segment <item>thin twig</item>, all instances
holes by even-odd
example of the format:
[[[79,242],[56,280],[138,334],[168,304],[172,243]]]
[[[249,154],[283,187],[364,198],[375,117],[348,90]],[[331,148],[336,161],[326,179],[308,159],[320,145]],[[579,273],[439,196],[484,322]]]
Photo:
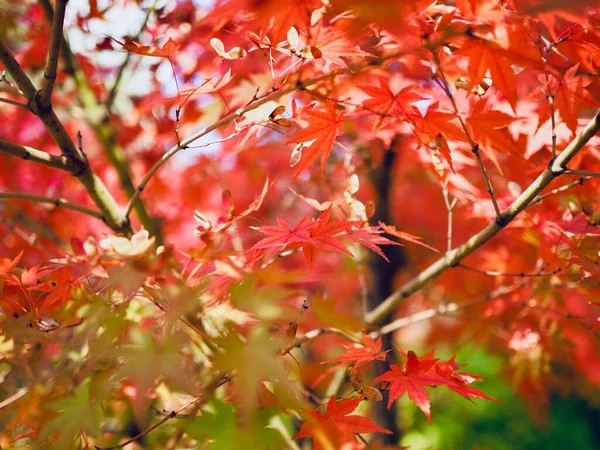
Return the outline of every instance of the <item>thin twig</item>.
[[[497,218],[499,218],[501,214],[487,170],[480,155],[480,149],[478,143],[475,142],[468,129],[465,122],[460,114],[459,110],[447,79],[441,68],[441,65],[437,53],[433,52],[434,61],[437,67],[437,71],[441,84],[440,86],[451,102],[454,111],[458,119],[462,129],[471,147],[472,152],[475,156],[477,162],[486,184],[486,189],[491,199]]]
[[[16,144],[0,139],[0,152],[5,153],[20,158],[41,164],[61,170],[67,171],[72,173],[76,170],[69,162],[64,155],[59,156],[50,154],[43,151],[26,146]]]
[[[465,264],[460,263],[456,266],[463,269],[489,276],[503,276],[510,277],[531,278],[549,276],[557,274],[563,270],[558,268],[548,272],[544,272],[540,271],[536,272],[513,272],[491,271],[479,269],[465,265]]]
[[[85,155],[77,148],[72,139],[52,108],[40,101],[40,97],[37,90],[1,38],[0,39],[0,60],[8,71],[23,94],[28,101],[28,106],[39,118],[52,138],[68,161],[74,169],[73,174],[79,179],[94,202],[101,210],[106,222],[114,231],[123,233],[127,235],[131,234],[132,228],[128,220],[122,220],[119,206],[102,181],[92,169]]]
[[[541,202],[549,197],[565,191],[571,188],[579,185],[583,185],[586,181],[590,179],[590,177],[582,177],[575,181],[554,189],[543,195],[537,196],[528,206],[528,208],[536,204]]]
[[[368,324],[374,324],[383,320],[405,299],[422,288],[426,284],[440,275],[449,268],[454,266],[487,242],[507,225],[533,201],[548,184],[563,173],[567,165],[570,161],[600,129],[600,111],[598,111],[581,133],[558,155],[556,159],[551,160],[548,166],[514,202],[495,220],[478,233],[474,235],[465,243],[442,257],[425,269],[382,302],[367,315],[366,320]]]
[[[72,203],[61,197],[57,197],[55,198],[20,192],[0,192],[0,199],[5,199],[24,200],[39,203],[51,204],[57,207],[62,207],[76,211],[99,219],[104,220],[103,214],[99,211],[93,210],[84,206],[79,205]]]
[[[184,410],[205,400],[208,397],[204,395],[198,397],[182,406],[178,409],[171,412],[156,423],[147,428],[135,436],[117,445],[109,447],[103,447],[95,446],[95,450],[113,450],[122,448],[142,438],[166,422],[178,416]],[[207,391],[213,391],[219,387],[229,382],[232,378],[225,375],[207,387]]]
[[[3,98],[0,97],[0,102],[23,108],[27,110],[29,110],[29,107],[24,103],[9,99]]]
[[[590,171],[582,170],[566,169],[564,172],[565,174],[570,175],[582,176],[590,178],[598,178],[600,177],[600,173]]]
[[[62,37],[63,33],[63,29],[67,0],[57,0],[55,3],[55,13],[52,23],[49,48],[39,98],[40,103],[48,108],[51,104],[51,100],[53,88],[57,77],[57,68]]]
[[[406,326],[440,316],[455,312],[462,309],[482,303],[501,296],[505,295],[525,286],[525,283],[520,283],[507,286],[502,286],[485,295],[479,296],[474,299],[460,303],[451,302],[438,305],[438,306],[414,313],[408,316],[399,318],[388,324],[382,327],[378,330],[369,334],[373,339],[383,335],[388,334]]]

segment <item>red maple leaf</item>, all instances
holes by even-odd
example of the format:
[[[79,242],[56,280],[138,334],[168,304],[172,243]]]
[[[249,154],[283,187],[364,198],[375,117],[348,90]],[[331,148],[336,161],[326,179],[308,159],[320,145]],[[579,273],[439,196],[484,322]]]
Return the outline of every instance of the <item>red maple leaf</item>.
[[[494,148],[506,154],[516,153],[516,146],[514,141],[508,131],[508,127],[515,119],[502,111],[492,110],[486,99],[481,98],[472,107],[466,120],[466,124],[472,137],[484,152],[493,162],[502,174],[502,168],[494,152]]]
[[[362,91],[372,98],[363,102],[364,107],[369,111],[379,113],[382,117],[374,126],[373,132],[382,127],[385,117],[389,116],[406,115],[406,110],[410,108],[411,103],[425,99],[411,90],[413,86],[408,86],[402,89],[395,94],[391,90],[387,81],[381,78],[379,80],[379,87],[375,86],[359,86]]]
[[[168,59],[172,56],[179,50],[180,46],[179,44],[175,44],[171,38],[160,48],[153,46],[146,46],[134,41],[127,36],[124,43],[118,40],[109,36],[109,38],[121,45],[126,51],[144,56],[160,57]]]
[[[422,238],[418,237],[406,232],[398,231],[394,226],[388,225],[380,221],[379,225],[385,232],[398,238],[404,240],[420,245],[429,249],[436,252],[440,252],[435,248],[430,246],[422,242]]]
[[[278,226],[265,226],[254,229],[268,236],[255,244],[249,251],[271,248],[271,250],[267,255],[272,256],[279,251],[286,249],[301,248],[308,262],[312,264],[319,250],[345,253],[352,257],[352,255],[338,238],[349,233],[352,222],[344,220],[336,220],[330,221],[330,210],[326,210],[316,220],[309,216],[305,217],[292,229],[286,221],[278,218]]]
[[[353,343],[341,344],[348,352],[339,356],[330,359],[322,362],[321,364],[324,364],[332,362],[338,362],[354,364],[354,366],[359,366],[368,362],[378,360],[385,361],[386,355],[390,350],[385,351],[381,351],[382,343],[381,337],[376,341],[367,334],[363,332],[362,335],[362,340],[363,344]]]
[[[467,56],[469,59],[468,72],[470,79],[469,91],[479,84],[485,76],[489,69],[494,84],[498,89],[506,98],[514,111],[516,107],[516,78],[511,66],[512,62],[504,56],[504,53],[499,51],[502,48],[497,43],[479,38],[469,39],[457,53]]]
[[[335,102],[328,101],[326,111],[314,110],[308,110],[304,113],[308,116],[309,121],[309,125],[294,139],[289,143],[304,143],[315,140],[310,146],[306,147],[303,151],[303,157],[298,166],[296,177],[321,154],[321,173],[323,173],[325,165],[337,136],[341,135],[342,131],[343,113],[336,113],[335,106]]]
[[[255,244],[250,250],[271,249],[271,256],[282,250],[291,244],[308,243],[314,243],[310,233],[312,225],[310,217],[305,217],[293,228],[283,219],[277,218],[278,226],[266,226],[255,228],[259,232],[267,236]]]
[[[430,396],[423,386],[435,386],[447,384],[447,380],[435,372],[436,359],[432,359],[426,356],[421,359],[413,352],[409,351],[407,355],[407,360],[406,365],[402,369],[395,365],[390,365],[390,371],[384,373],[375,379],[375,381],[384,381],[389,383],[389,392],[388,408],[392,406],[393,401],[407,393],[409,397],[423,412],[431,424]]]
[[[309,411],[312,420],[304,422],[298,433],[293,438],[312,437],[315,450],[326,448],[341,448],[346,442],[355,442],[355,433],[365,433],[378,432],[391,434],[390,431],[377,425],[368,418],[357,415],[348,415],[357,408],[362,399],[358,398],[337,402],[333,395],[327,404],[325,413],[323,414],[316,411]]]
[[[309,233],[314,243],[306,244],[301,244],[302,250],[306,258],[310,263],[314,262],[318,251],[322,250],[345,253],[352,257],[352,255],[338,239],[339,235],[346,234],[349,230],[352,223],[345,220],[339,220],[329,221],[331,209],[325,211],[320,215],[318,220],[314,222],[310,229]]]
[[[388,262],[390,261],[385,255],[379,246],[382,245],[403,245],[401,244],[390,240],[382,236],[383,230],[378,226],[370,226],[368,227],[353,228],[349,235],[352,240],[363,245],[376,253]]]
[[[437,102],[430,105],[424,115],[417,106],[412,105],[412,112],[407,112],[407,119],[412,125],[414,133],[419,145],[427,145],[435,141],[439,133],[443,134],[446,139],[454,141],[465,141],[466,138],[463,131],[450,121],[456,119],[456,114],[439,110],[437,109],[438,105]]]
[[[481,380],[483,377],[463,372],[456,372],[461,367],[457,362],[456,364],[454,355],[450,360],[437,363],[435,367],[436,373],[446,379],[446,385],[455,392],[469,400],[472,398],[478,398],[501,403],[501,402],[487,395],[481,391],[468,385],[475,381]]]

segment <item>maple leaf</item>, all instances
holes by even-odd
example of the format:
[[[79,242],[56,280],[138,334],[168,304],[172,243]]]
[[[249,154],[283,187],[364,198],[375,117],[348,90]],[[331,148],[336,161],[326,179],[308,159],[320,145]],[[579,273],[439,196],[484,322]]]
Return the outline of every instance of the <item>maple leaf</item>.
[[[395,226],[387,225],[380,221],[379,225],[385,232],[398,238],[404,240],[420,245],[431,250],[439,253],[439,250],[422,242],[422,238],[418,237],[406,232],[398,231]]]
[[[511,65],[511,61],[504,57],[500,45],[494,42],[479,38],[474,38],[467,41],[457,53],[469,57],[468,71],[470,84],[468,90],[470,91],[481,82],[489,69],[494,84],[505,97],[511,106],[514,112],[516,109],[516,79]]]
[[[455,392],[471,401],[471,398],[476,398],[488,400],[500,403],[500,401],[491,397],[479,390],[468,385],[473,382],[482,379],[482,377],[464,372],[456,372],[461,366],[455,362],[455,355],[450,360],[437,363],[435,367],[436,373],[445,378],[447,382],[446,385]]]
[[[356,367],[364,364],[368,362],[377,360],[381,361],[385,361],[386,355],[390,350],[385,351],[381,351],[382,345],[382,339],[378,337],[377,342],[367,334],[363,332],[362,335],[362,345],[357,343],[347,343],[342,345],[348,352],[320,363],[323,364],[334,362],[341,362],[346,364],[350,363]]]
[[[494,152],[494,148],[505,153],[515,153],[516,146],[506,128],[514,121],[514,118],[503,112],[491,109],[486,99],[482,98],[474,104],[466,120],[466,124],[472,137],[501,173],[503,173],[502,168]]]
[[[441,133],[447,139],[454,141],[465,141],[465,133],[450,121],[456,119],[456,114],[439,110],[437,109],[438,105],[437,102],[430,105],[424,115],[416,106],[412,105],[412,111],[407,112],[407,119],[412,126],[414,133],[419,145],[427,145],[435,141],[436,137]]]
[[[309,217],[305,217],[293,228],[283,219],[277,218],[278,226],[266,226],[255,228],[254,229],[267,236],[256,243],[251,250],[265,249],[270,248],[274,254],[283,249],[290,244],[307,243],[313,244],[314,242],[310,234],[312,224]]]
[[[359,86],[361,90],[371,98],[363,103],[365,108],[382,116],[378,123],[374,124],[373,131],[375,131],[383,126],[385,116],[405,115],[411,104],[424,98],[412,91],[413,86],[406,86],[395,94],[391,90],[387,81],[380,77],[379,82],[379,87],[375,86]]]
[[[126,51],[144,56],[159,57],[169,59],[180,49],[180,45],[175,43],[170,37],[161,49],[154,46],[146,46],[134,41],[127,36],[124,43],[108,35],[108,37],[122,46]]]
[[[579,65],[577,64],[567,70],[561,80],[554,83],[554,100],[556,109],[574,137],[577,131],[579,111],[585,107],[596,107],[598,103],[587,89],[587,88],[593,81],[588,77],[577,75]],[[549,102],[542,102],[539,113],[540,115],[539,123],[541,124],[550,118]]]
[[[316,37],[311,42],[311,50],[316,48],[320,54],[321,58],[329,63],[344,67],[348,66],[341,57],[345,57],[368,56],[369,54],[363,51],[357,46],[348,41],[347,35],[341,31],[337,30],[331,31],[326,31],[320,27],[316,32]]]
[[[422,410],[431,424],[431,418],[430,399],[429,394],[424,388],[424,386],[435,386],[447,384],[447,380],[438,374],[434,370],[437,360],[426,357],[420,359],[414,352],[409,351],[407,355],[407,360],[406,365],[402,369],[395,365],[390,365],[390,371],[384,373],[375,379],[375,381],[383,381],[389,383],[389,392],[388,408],[392,406],[393,401],[408,393],[409,398]]]
[[[321,173],[324,173],[325,164],[331,152],[336,137],[342,134],[343,112],[336,113],[335,106],[335,102],[328,101],[326,111],[314,110],[308,110],[304,113],[308,116],[309,125],[297,136],[292,140],[288,142],[293,143],[305,143],[310,141],[314,141],[310,146],[305,148],[303,152],[303,157],[299,164],[295,178],[310,164],[321,154]]]
[[[382,245],[396,245],[401,246],[402,244],[390,240],[382,236],[383,230],[378,226],[370,226],[368,227],[353,228],[349,234],[349,236],[353,241],[363,245],[376,253],[388,262],[390,261],[385,255],[379,246]]]
[[[315,450],[327,448],[342,448],[343,444],[356,441],[355,434],[360,433],[368,433],[377,432],[391,434],[389,430],[381,427],[374,423],[368,418],[357,415],[350,415],[358,406],[362,399],[358,398],[337,402],[335,396],[332,396],[327,404],[325,413],[320,413],[316,411],[312,411],[308,412],[312,419],[304,422],[298,433],[292,438],[297,439],[304,437],[312,437]]]
[[[330,208],[321,214],[318,220],[314,222],[310,229],[309,233],[313,241],[310,245],[302,244],[301,247],[306,258],[311,264],[315,260],[318,250],[322,250],[346,253],[348,256],[353,256],[337,238],[342,234],[346,234],[350,230],[351,222],[344,220],[339,220],[329,221],[330,215]]]

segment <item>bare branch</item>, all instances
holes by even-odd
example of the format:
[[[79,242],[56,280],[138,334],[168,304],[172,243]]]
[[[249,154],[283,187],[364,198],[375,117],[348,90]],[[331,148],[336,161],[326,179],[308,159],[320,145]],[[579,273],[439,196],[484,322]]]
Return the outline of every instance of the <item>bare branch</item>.
[[[399,318],[388,324],[380,328],[378,331],[368,334],[374,338],[387,334],[409,325],[436,317],[455,312],[462,309],[482,303],[507,294],[525,286],[525,282],[507,286],[502,286],[487,294],[478,297],[472,300],[460,303],[451,302],[443,304],[403,317]]]
[[[42,83],[39,100],[41,104],[50,107],[51,103],[52,92],[57,75],[57,68],[61,43],[63,32],[63,27],[66,8],[67,0],[57,0],[54,17],[52,23],[49,48]]]
[[[44,203],[51,204],[57,207],[62,207],[83,213],[84,214],[100,219],[104,221],[104,217],[101,212],[79,205],[72,203],[61,197],[52,198],[38,195],[20,192],[0,192],[0,199],[7,199],[24,200],[39,203]]]
[[[563,172],[568,175],[573,175],[586,177],[591,178],[598,178],[600,177],[600,173],[596,172],[589,171],[583,170],[579,170],[567,169]]]
[[[380,322],[399,305],[401,301],[419,290],[430,281],[436,278],[449,268],[457,265],[464,258],[487,242],[508,224],[533,201],[546,186],[557,177],[564,173],[567,164],[600,129],[600,111],[598,111],[585,128],[561,153],[556,159],[551,160],[550,164],[538,177],[497,219],[471,238],[465,243],[443,256],[391,295],[367,315],[366,319],[368,323],[373,324]]]
[[[102,214],[106,219],[106,223],[115,231],[131,235],[132,229],[129,221],[122,218],[119,206],[102,181],[92,169],[85,155],[75,144],[51,107],[40,102],[39,92],[14,57],[2,39],[0,39],[0,60],[4,65],[13,78],[28,102],[28,106],[39,118],[54,141],[73,168],[72,172],[83,184],[93,201],[102,210]]]
[[[0,102],[23,108],[29,110],[29,107],[24,103],[9,99],[4,98],[0,98]]]
[[[70,172],[73,172],[77,169],[72,166],[64,155],[60,156],[53,155],[40,150],[29,147],[16,144],[0,139],[0,152],[5,153],[20,158],[58,169]]]
[[[111,163],[117,172],[121,185],[129,198],[135,191],[129,168],[125,150],[118,143],[114,136],[114,131],[106,120],[96,97],[78,60],[74,56],[66,39],[61,39],[61,54],[65,64],[65,71],[72,75],[81,104],[85,110],[87,119],[101,143]],[[138,201],[134,204],[139,220],[148,232],[157,238],[157,244],[162,243],[162,236],[160,232],[160,228],[155,221],[151,218],[142,202]],[[54,24],[54,11],[49,0],[39,0],[49,21]],[[118,211],[117,216],[121,224],[128,224],[129,220]]]
[[[557,274],[563,270],[559,268],[546,272],[541,271],[535,272],[505,272],[499,271],[483,270],[472,267],[459,263],[457,267],[474,272],[489,276],[503,276],[510,277],[531,278],[549,276]]]
[[[113,450],[123,448],[128,445],[139,440],[169,420],[175,418],[183,411],[192,406],[204,401],[208,396],[203,395],[187,403],[178,409],[172,411],[164,417],[158,422],[145,429],[137,435],[117,445],[109,447],[103,447],[95,446],[95,450]],[[232,380],[232,378],[226,375],[218,378],[207,386],[206,391],[211,393],[216,389]]]
[[[537,196],[528,206],[528,208],[540,202],[549,197],[565,191],[575,186],[581,185],[585,184],[583,183],[591,178],[588,177],[582,177],[575,181],[554,189],[543,195]]]

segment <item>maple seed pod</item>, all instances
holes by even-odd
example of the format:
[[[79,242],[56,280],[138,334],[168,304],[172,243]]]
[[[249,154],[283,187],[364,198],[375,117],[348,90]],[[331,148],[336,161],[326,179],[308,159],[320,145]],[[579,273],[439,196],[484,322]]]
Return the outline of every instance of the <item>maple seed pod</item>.
[[[581,201],[581,206],[583,214],[588,217],[592,216],[594,212],[594,208],[592,204],[588,201],[586,200]]]
[[[362,375],[358,370],[352,367],[348,367],[348,373],[350,380],[354,386],[355,382],[356,383],[360,386],[363,380]]]
[[[383,397],[381,393],[377,388],[370,386],[366,386],[363,388],[363,392],[365,396],[368,400],[376,401],[377,402],[382,401]]]
[[[274,120],[276,116],[283,114],[285,111],[285,106],[280,105],[276,107],[269,116],[269,119]]]

